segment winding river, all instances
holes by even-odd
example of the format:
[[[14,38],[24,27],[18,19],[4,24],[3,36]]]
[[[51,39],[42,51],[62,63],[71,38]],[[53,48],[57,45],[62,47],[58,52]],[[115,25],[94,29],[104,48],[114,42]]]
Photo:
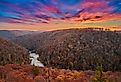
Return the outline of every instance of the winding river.
[[[44,67],[44,65],[37,59],[39,56],[39,55],[35,53],[29,52],[30,54],[31,65],[37,66],[40,67]]]

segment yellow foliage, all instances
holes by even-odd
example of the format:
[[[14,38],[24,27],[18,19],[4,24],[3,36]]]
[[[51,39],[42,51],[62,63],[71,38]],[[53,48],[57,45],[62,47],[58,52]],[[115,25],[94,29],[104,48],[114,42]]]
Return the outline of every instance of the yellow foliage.
[[[56,77],[55,80],[61,82],[63,82],[65,78],[65,76],[64,75],[60,75]]]

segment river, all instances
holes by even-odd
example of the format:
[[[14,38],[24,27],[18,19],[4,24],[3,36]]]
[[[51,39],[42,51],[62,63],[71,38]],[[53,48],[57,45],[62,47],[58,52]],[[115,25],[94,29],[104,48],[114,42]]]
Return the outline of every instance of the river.
[[[29,52],[30,54],[31,65],[40,67],[44,67],[44,65],[37,59],[39,56],[39,55],[35,53]]]

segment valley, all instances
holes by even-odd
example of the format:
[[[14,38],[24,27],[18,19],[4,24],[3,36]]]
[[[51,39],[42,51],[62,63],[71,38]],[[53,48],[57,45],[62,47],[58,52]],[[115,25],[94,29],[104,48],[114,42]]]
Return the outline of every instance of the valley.
[[[0,0],[0,82],[121,82],[121,0]]]
[[[120,64],[121,56],[121,35],[119,32],[111,31],[100,30],[90,29],[69,29],[65,30],[61,30],[44,32],[39,34],[33,34],[18,37],[12,41],[24,47],[29,50],[35,50],[36,53],[39,54],[39,58],[38,58],[44,65],[58,68],[72,69],[81,70],[94,70],[98,63],[103,65],[104,69],[112,71],[113,70],[120,70],[121,68],[120,69],[121,62]]]
[[[21,82],[25,80],[25,82],[81,82],[92,82],[94,79],[97,72],[97,66],[101,64],[103,71],[102,69],[103,76],[107,78],[108,82],[120,82],[121,74],[120,69],[121,71],[121,33],[116,31],[104,30],[98,30],[92,29],[86,28],[88,29],[69,29],[63,30],[49,31],[38,33],[26,34],[21,36],[17,36],[11,39],[6,38],[0,38],[0,68],[0,82]]]

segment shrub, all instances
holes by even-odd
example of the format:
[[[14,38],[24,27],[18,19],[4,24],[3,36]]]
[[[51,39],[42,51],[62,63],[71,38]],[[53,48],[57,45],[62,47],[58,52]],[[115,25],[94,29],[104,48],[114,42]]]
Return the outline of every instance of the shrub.
[[[39,70],[40,69],[36,66],[33,66],[32,71],[32,73],[36,76],[40,73]]]
[[[104,76],[103,71],[102,65],[98,65],[96,68],[96,73],[92,81],[93,82],[109,82],[107,78]]]

